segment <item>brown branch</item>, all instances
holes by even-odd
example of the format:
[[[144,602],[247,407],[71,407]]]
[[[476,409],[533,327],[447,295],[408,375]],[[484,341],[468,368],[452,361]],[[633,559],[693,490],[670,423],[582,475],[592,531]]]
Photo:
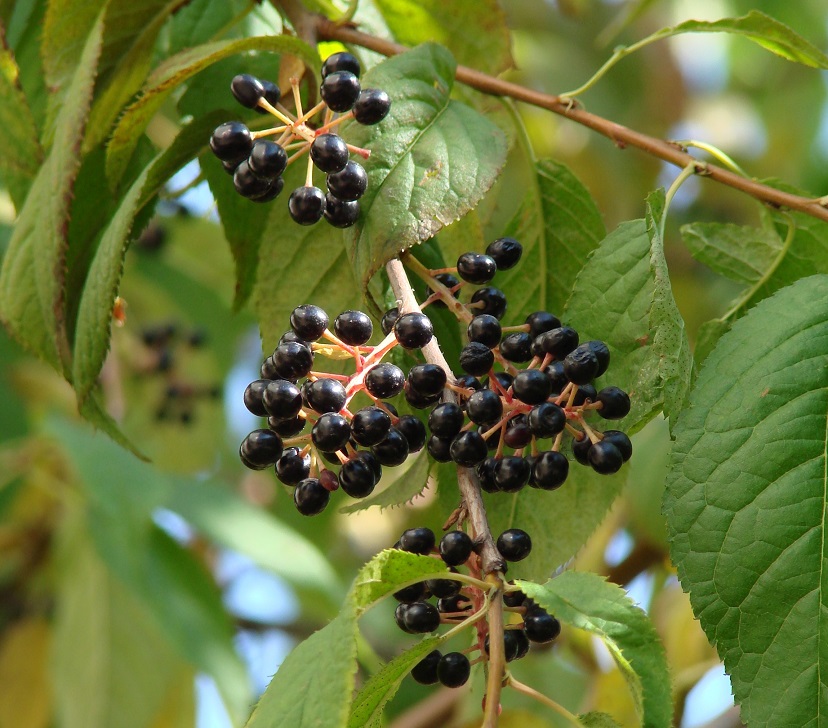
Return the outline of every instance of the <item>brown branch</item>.
[[[535,91],[464,66],[458,66],[456,72],[457,80],[484,93],[509,97],[552,112],[589,128],[609,138],[620,148],[635,147],[655,157],[681,168],[694,164],[696,173],[743,192],[766,204],[776,208],[789,208],[828,222],[828,210],[825,199],[808,198],[788,193],[741,176],[729,170],[694,158],[677,144],[644,134],[579,108],[574,101]],[[387,56],[398,54],[405,51],[406,47],[356,30],[351,27],[337,24],[321,16],[315,16],[318,34],[321,39],[335,40],[363,47]]]
[[[637,576],[651,567],[662,562],[667,558],[663,550],[641,541],[636,543],[629,555],[616,565],[611,567],[607,571],[607,579],[621,586],[625,586]]]
[[[442,688],[416,704],[399,716],[390,724],[390,728],[432,728],[436,726],[448,725],[457,712],[458,703],[469,689]]]

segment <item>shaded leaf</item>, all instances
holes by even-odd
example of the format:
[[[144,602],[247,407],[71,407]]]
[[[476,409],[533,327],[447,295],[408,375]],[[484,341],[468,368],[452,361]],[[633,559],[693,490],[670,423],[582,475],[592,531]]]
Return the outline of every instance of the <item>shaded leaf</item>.
[[[52,689],[49,678],[48,667],[52,637],[50,626],[45,618],[32,616],[7,624],[0,647],[0,725],[21,728],[47,728],[51,717],[52,705]]]
[[[817,725],[828,706],[823,679],[827,645],[819,627],[826,610],[825,570],[826,470],[826,431],[828,427],[828,275],[802,279],[756,305],[725,334],[705,361],[687,407],[676,425],[664,507],[671,541],[671,553],[684,589],[689,591],[694,613],[724,662],[747,725]]]
[[[425,448],[418,453],[412,456],[401,466],[385,470],[383,477],[378,486],[381,489],[377,493],[340,508],[341,513],[354,513],[376,506],[382,509],[402,505],[408,503],[423,492],[427,486],[432,464]]]
[[[525,582],[518,582],[522,591],[562,622],[594,634],[603,640],[625,677],[633,695],[642,726],[649,728],[669,728],[672,724],[672,708],[670,678],[664,650],[654,627],[643,610],[636,606],[620,587],[595,574],[584,572],[567,571],[542,585]],[[607,725],[594,722],[590,725]]]
[[[619,723],[609,714],[602,712],[590,712],[578,716],[578,719],[585,728],[620,728]]]
[[[367,192],[361,201],[362,215],[356,226],[350,229],[347,239],[351,258],[359,280],[367,282],[386,261],[407,249],[431,237],[442,228],[467,213],[491,186],[505,161],[506,143],[502,132],[479,112],[449,98],[454,82],[455,62],[446,49],[432,44],[424,45],[387,60],[369,70],[363,78],[363,86],[384,88],[392,99],[391,111],[382,123],[374,126],[348,125],[343,134],[349,142],[372,151],[365,165],[369,180]]]

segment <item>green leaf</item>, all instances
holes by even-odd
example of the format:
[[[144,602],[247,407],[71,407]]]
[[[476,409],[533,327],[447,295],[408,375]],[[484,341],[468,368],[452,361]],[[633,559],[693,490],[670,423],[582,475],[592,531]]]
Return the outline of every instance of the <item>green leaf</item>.
[[[79,60],[97,21],[102,21],[101,12],[107,4],[101,0],[79,3],[68,0],[51,0],[46,5],[46,12],[43,22],[41,50],[43,61],[45,79],[53,94],[58,93],[62,87],[68,84],[79,67]],[[104,27],[98,30],[103,33]]]
[[[339,509],[341,513],[354,513],[376,506],[382,509],[402,505],[408,503],[421,494],[426,488],[432,465],[426,449],[422,449],[419,453],[410,457],[399,467],[385,470],[383,477],[378,486],[380,490],[376,493]]]
[[[747,15],[735,18],[726,18],[712,22],[689,20],[678,25],[660,30],[647,38],[646,42],[689,32],[701,32],[705,33],[720,32],[742,35],[773,53],[788,60],[816,68],[828,69],[828,58],[825,54],[786,25],[757,10],[751,10]]]
[[[579,715],[578,718],[584,728],[620,728],[620,725],[613,717],[606,713],[595,711]]]
[[[828,708],[823,679],[828,653],[821,629],[826,610],[826,517],[828,402],[828,275],[819,275],[800,280],[756,305],[728,331],[705,361],[687,406],[677,423],[664,504],[673,559],[696,616],[724,662],[745,723],[752,726],[817,725]]]
[[[116,443],[139,459],[146,461],[147,457],[143,452],[139,450],[123,432],[115,421],[106,410],[103,401],[103,396],[99,387],[92,390],[83,402],[79,403],[78,410],[82,417],[93,426],[107,435]]]
[[[433,636],[426,639],[393,659],[372,675],[356,696],[353,702],[347,728],[364,728],[364,726],[372,725],[372,721],[378,721],[386,704],[394,697],[403,679],[422,658],[438,647],[445,639],[441,636]]]
[[[566,310],[566,318],[581,334],[582,339],[599,339],[606,342],[611,352],[611,364],[607,374],[607,383],[618,386],[630,393],[632,404],[631,413],[616,427],[625,431],[638,429],[660,411],[675,416],[686,395],[692,364],[685,328],[672,296],[659,226],[662,213],[663,191],[651,196],[646,220],[635,220],[623,223],[602,241],[578,276]]]
[[[719,274],[737,282],[752,284],[759,280],[773,264],[782,248],[782,241],[773,230],[732,224],[712,223],[701,223],[697,222],[682,226],[681,233],[683,241],[695,259],[706,265]]]
[[[696,367],[700,367],[703,362],[713,349],[720,338],[725,333],[730,329],[730,323],[722,319],[713,319],[702,324],[697,332],[694,353],[694,359]]]
[[[631,601],[623,589],[593,573],[567,571],[542,585],[522,581],[517,582],[523,592],[564,623],[589,632],[603,639],[630,687],[642,725],[646,728],[669,728],[672,724],[672,707],[669,671],[664,650],[654,626],[645,613]]]
[[[522,528],[532,535],[533,549],[527,558],[510,566],[510,575],[537,581],[547,579],[555,569],[570,559],[584,544],[600,523],[621,491],[627,478],[627,466],[614,475],[600,475],[591,469],[572,461],[567,482],[553,493],[532,488],[524,488],[519,493],[484,495],[491,531],[496,534],[513,527]],[[456,476],[453,490],[456,494]],[[440,489],[445,489],[441,480]]]
[[[446,46],[460,63],[490,74],[498,75],[513,65],[510,48],[510,38],[505,14],[495,0],[485,0],[473,3],[448,3],[437,0],[375,0],[374,4],[382,15],[389,29],[397,41],[409,47],[430,41]]]
[[[151,119],[174,89],[203,69],[220,60],[239,53],[255,50],[291,53],[300,57],[314,69],[318,64],[318,57],[314,50],[300,39],[284,36],[262,37],[208,43],[182,52],[168,59],[151,74],[144,87],[140,98],[127,108],[121,116],[109,142],[107,158],[107,177],[111,187],[117,186],[137,142]]]
[[[173,17],[169,27],[169,44],[168,53],[173,53],[196,46],[214,39],[224,29],[229,25],[238,9],[239,3],[227,2],[216,4],[210,0],[194,0],[183,7]]]
[[[368,189],[361,201],[362,213],[360,220],[348,233],[348,244],[352,261],[360,281],[367,282],[385,262],[407,249],[431,237],[442,228],[467,213],[491,186],[505,161],[506,149],[505,137],[490,121],[473,109],[450,99],[455,70],[454,60],[446,49],[432,44],[424,45],[387,60],[369,70],[362,79],[365,86],[384,88],[392,99],[391,111],[381,124],[370,126],[349,124],[343,132],[349,142],[372,151],[365,165],[369,180]]]
[[[37,174],[43,159],[43,152],[39,143],[37,129],[29,104],[20,86],[19,69],[13,54],[7,45],[4,29],[0,25],[0,97],[4,100],[0,107],[0,125],[4,132],[4,142],[0,149],[0,169],[17,211],[22,208],[28,191]]]
[[[346,609],[324,628],[312,635],[293,650],[279,668],[246,724],[246,728],[270,728],[284,725],[293,728],[340,728],[346,724],[350,702],[355,680],[356,662],[356,623],[352,610]]]
[[[562,312],[578,275],[586,263],[590,253],[597,247],[606,234],[602,216],[588,190],[566,166],[550,159],[543,159],[534,164],[524,200],[516,216],[505,228],[504,235],[515,237],[523,244],[524,252],[520,264],[513,269],[499,274],[497,285],[505,291],[509,299],[510,313],[516,322],[522,322],[528,314],[538,310],[546,310],[558,313]]]
[[[70,354],[64,314],[64,287],[67,240],[66,233],[73,186],[80,164],[79,150],[95,80],[95,71],[100,50],[103,21],[101,15],[90,34],[71,84],[66,103],[62,106],[56,122],[55,143],[33,184],[19,217],[0,271],[0,312],[6,325],[15,337],[28,348],[56,368],[70,372]]]

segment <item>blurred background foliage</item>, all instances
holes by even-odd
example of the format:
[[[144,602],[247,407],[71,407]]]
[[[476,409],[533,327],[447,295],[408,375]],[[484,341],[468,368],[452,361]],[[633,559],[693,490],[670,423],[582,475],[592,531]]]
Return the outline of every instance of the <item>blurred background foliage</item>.
[[[110,410],[152,465],[143,464],[77,420],[73,393],[52,369],[23,353],[4,332],[0,337],[0,728],[216,728],[240,724],[291,646],[331,619],[356,568],[411,525],[441,526],[442,515],[431,487],[409,507],[344,515],[331,508],[311,520],[297,515],[288,492],[267,473],[246,472],[235,455],[239,441],[256,423],[240,403],[243,389],[257,374],[262,347],[252,310],[233,311],[236,272],[212,198],[196,162],[173,177],[127,257],[121,295],[126,304],[125,326],[116,328],[102,381]],[[782,61],[740,38],[717,34],[681,36],[652,45],[622,62],[581,99],[589,110],[657,137],[702,140],[722,148],[756,178],[775,177],[818,195],[828,190],[828,112],[825,74]],[[660,507],[669,436],[659,419],[638,433],[626,491],[577,559],[578,567],[609,575],[650,612],[664,641],[676,683],[676,726],[738,725],[721,667],[690,611],[668,559]],[[825,49],[828,20],[822,0],[502,0],[515,64],[504,77],[551,94],[580,86],[609,56],[613,48],[689,18],[712,20],[760,8]],[[645,194],[672,181],[677,171],[543,110],[519,106],[537,158],[550,157],[568,164],[596,198],[607,228],[643,215]],[[667,251],[674,290],[692,340],[701,323],[725,312],[739,289],[694,260],[680,242],[679,225],[696,220],[757,224],[760,208],[743,194],[694,177],[681,188],[667,224]],[[553,648],[515,665],[515,674],[572,710],[602,709],[636,724],[624,683],[604,648],[582,635],[567,633]],[[273,6],[238,0],[221,3],[191,0],[168,20],[156,44],[157,61],[196,42],[282,32],[282,21]],[[216,112],[232,118],[227,79],[242,70],[282,78],[296,71],[256,55],[229,58],[199,73],[166,103],[147,129],[153,143],[168,145],[185,118]],[[38,54],[38,35],[44,4],[33,1],[0,3],[7,37],[40,126],[48,115]],[[481,690],[437,691],[406,681],[390,708],[389,723],[399,727],[433,709],[433,725],[475,725]],[[366,676],[405,643],[386,604],[364,617],[360,665]],[[557,724],[519,696],[506,695],[503,725],[530,728]],[[0,253],[14,225],[14,207],[6,190],[0,198]],[[271,280],[272,296],[299,304],[309,295],[284,280]],[[518,205],[525,193],[517,176],[499,188],[503,206]],[[362,0],[355,20],[370,28],[381,27],[377,6]],[[336,308],[343,291],[314,290],[314,303]],[[281,331],[288,321],[268,321],[263,328]],[[461,222],[444,237],[463,239]]]

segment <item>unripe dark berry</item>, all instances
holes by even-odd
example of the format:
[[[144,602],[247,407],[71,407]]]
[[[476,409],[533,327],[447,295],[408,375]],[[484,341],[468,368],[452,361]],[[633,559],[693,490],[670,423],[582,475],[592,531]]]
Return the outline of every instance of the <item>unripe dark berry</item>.
[[[344,463],[339,473],[339,484],[344,492],[351,497],[356,498],[363,498],[369,495],[373,492],[376,482],[373,472],[369,464],[360,459],[354,458]]]
[[[507,237],[497,239],[487,246],[486,253],[494,259],[499,270],[506,270],[515,266],[519,261],[523,252],[522,245],[515,239]]]
[[[423,347],[430,342],[433,336],[433,328],[431,322],[425,314],[416,312],[403,314],[397,319],[394,325],[394,334],[399,344],[406,349],[414,349]]]
[[[361,91],[360,83],[356,75],[349,71],[341,70],[332,72],[326,75],[320,88],[320,95],[331,110],[337,112],[347,112],[353,107]]]
[[[317,478],[307,478],[299,483],[294,491],[294,502],[298,511],[303,515],[309,516],[318,514],[322,512],[328,504],[330,497],[330,492],[323,486]]]
[[[520,561],[526,558],[531,551],[532,543],[528,533],[520,529],[514,528],[503,532],[498,538],[496,544],[498,550],[505,560],[512,562]]]
[[[513,362],[529,362],[532,358],[532,347],[533,339],[528,333],[520,332],[510,334],[503,338],[500,344],[500,351],[504,358]]]
[[[470,420],[477,424],[483,424],[494,423],[498,421],[502,415],[503,411],[503,404],[499,395],[491,390],[486,389],[473,393],[466,403],[466,411]]]
[[[444,370],[439,366],[432,364],[423,364],[421,365],[416,365],[410,369],[407,379],[410,386],[414,388],[419,393],[426,396],[432,396],[442,393],[447,381],[447,376]]]
[[[603,440],[592,444],[588,451],[587,456],[589,464],[595,471],[601,474],[611,474],[617,472],[621,467],[623,463],[623,457],[617,447],[611,442],[607,440]]]
[[[401,392],[405,385],[405,376],[400,368],[390,363],[381,363],[369,370],[365,377],[364,381],[367,389],[374,397],[384,399],[395,396]]]
[[[231,91],[233,95],[240,104],[247,108],[254,108],[258,105],[258,101],[264,96],[265,92],[264,87],[259,79],[249,74],[241,74],[235,76],[231,82]]]
[[[246,408],[253,414],[260,417],[266,417],[268,413],[264,405],[263,399],[264,391],[270,381],[266,380],[255,380],[248,385],[244,392],[243,399]]]
[[[561,322],[558,317],[546,311],[537,311],[528,315],[525,321],[530,327],[530,335],[534,338],[552,329],[561,327]]]
[[[210,147],[216,157],[224,162],[236,165],[249,156],[253,143],[248,127],[241,122],[231,121],[219,125],[214,131],[210,140]]]
[[[615,386],[611,386],[603,389],[597,393],[597,399],[602,405],[598,412],[600,416],[606,419],[621,419],[629,413],[631,405],[629,395],[623,390]]]
[[[554,490],[563,485],[567,477],[569,470],[569,463],[566,457],[562,453],[555,451],[547,451],[539,454],[534,463],[533,470],[533,483],[539,488],[543,490]]]
[[[500,320],[504,315],[507,308],[507,302],[505,294],[500,290],[496,288],[487,286],[479,289],[471,296],[472,311],[477,315],[484,314],[489,314]],[[475,307],[474,304],[480,304]]]
[[[453,652],[445,655],[441,658],[438,664],[437,669],[438,680],[443,686],[451,688],[461,687],[467,682],[470,674],[470,664],[468,658],[464,654],[457,652]]]
[[[427,655],[412,669],[411,674],[412,678],[417,682],[424,685],[432,685],[438,682],[437,668],[443,654],[438,650],[434,650]]]
[[[399,420],[395,426],[408,443],[409,453],[419,452],[424,447],[427,436],[426,426],[416,417],[412,415],[403,415]]]
[[[494,363],[494,353],[486,345],[476,342],[471,342],[461,349],[459,360],[460,366],[465,372],[474,376],[481,376],[487,373],[492,367]]]
[[[559,636],[561,629],[561,624],[557,619],[541,608],[535,608],[528,611],[524,617],[524,630],[529,640],[539,643],[547,643],[552,641]]]
[[[457,264],[458,275],[464,280],[470,283],[477,284],[487,283],[493,278],[497,271],[497,266],[493,258],[489,256],[472,252],[463,253],[458,259]]]
[[[329,192],[325,197],[325,207],[323,215],[328,223],[334,227],[341,228],[346,228],[354,225],[359,217],[360,211],[360,206],[358,201],[348,201],[342,200],[336,197]]]
[[[371,451],[376,458],[382,465],[392,467],[400,465],[405,461],[409,454],[408,443],[405,437],[395,428],[391,427],[385,437],[378,443],[371,447]]]
[[[624,461],[628,461],[632,454],[632,444],[626,433],[616,430],[608,430],[603,433],[603,441],[611,442],[620,452]]]
[[[327,328],[329,319],[327,313],[319,307],[311,304],[307,304],[295,308],[291,314],[290,318],[290,322],[293,332],[303,340],[308,342],[312,342],[318,340]]]
[[[298,386],[286,380],[276,379],[278,380],[269,381],[263,392],[263,405],[269,415],[281,419],[287,419],[294,418],[299,412],[302,406],[302,396]]]
[[[257,429],[248,434],[241,443],[239,453],[243,461],[254,469],[260,469],[275,464],[282,454],[283,448],[281,438],[274,432],[268,429]]]
[[[355,413],[351,423],[352,434],[357,443],[365,447],[369,447],[378,443],[387,435],[391,425],[391,419],[387,413],[376,407],[366,407]]]
[[[405,530],[400,538],[400,549],[412,553],[423,555],[427,555],[431,553],[434,548],[436,541],[434,533],[430,528],[424,527],[418,527]]]
[[[545,402],[551,393],[551,380],[547,374],[537,369],[529,369],[518,372],[514,379],[512,386],[513,393],[515,397],[526,404],[537,405]]]
[[[328,175],[326,181],[329,192],[337,198],[344,201],[354,201],[363,196],[367,188],[368,178],[364,168],[357,161],[350,160],[342,170]]]
[[[274,178],[282,174],[287,166],[287,155],[282,146],[270,140],[260,139],[254,143],[249,156],[248,163],[253,173],[261,177]]]
[[[439,547],[440,554],[444,562],[449,566],[457,566],[465,563],[472,553],[473,543],[470,537],[463,531],[455,530],[447,533],[443,536],[440,542]]]
[[[332,453],[345,447],[351,435],[351,430],[348,421],[340,414],[333,412],[329,412],[320,416],[312,430],[312,440],[314,444],[320,451]]]
[[[317,168],[326,173],[333,173],[341,171],[346,165],[349,160],[349,151],[346,143],[338,134],[330,133],[325,133],[316,137],[311,144],[310,151],[310,156]]]
[[[378,89],[362,89],[353,107],[354,119],[359,123],[365,125],[373,125],[378,123],[384,119],[390,111],[391,105],[391,99],[385,91]]]
[[[489,348],[493,348],[499,345],[502,333],[502,328],[500,323],[496,317],[486,314],[474,316],[468,327],[467,332],[469,341],[481,343]]]
[[[303,225],[310,225],[319,221],[324,213],[325,205],[325,195],[321,189],[313,186],[303,186],[297,188],[291,193],[288,204],[289,212],[294,221]]]
[[[485,459],[487,452],[487,445],[481,434],[475,431],[462,432],[456,437],[452,441],[450,449],[452,460],[459,465],[465,467],[474,467]]]
[[[359,346],[364,344],[371,338],[373,331],[373,325],[368,315],[360,311],[350,310],[342,313],[337,316],[334,322],[334,332],[338,338],[348,345],[355,346]]]

